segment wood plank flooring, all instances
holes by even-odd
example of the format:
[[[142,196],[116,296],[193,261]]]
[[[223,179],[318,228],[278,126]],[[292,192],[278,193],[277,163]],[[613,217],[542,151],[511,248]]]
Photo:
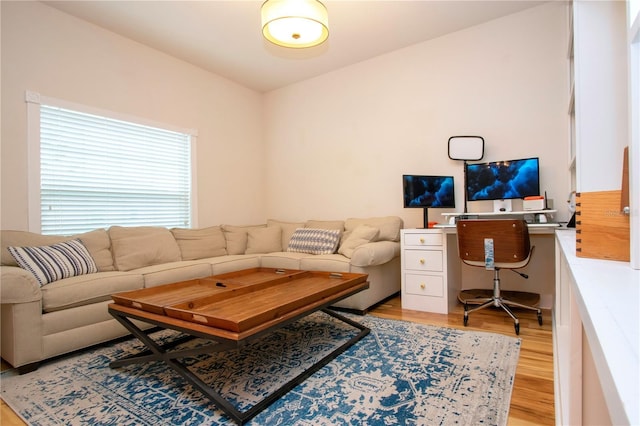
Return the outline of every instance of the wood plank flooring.
[[[520,336],[522,343],[511,400],[509,419],[509,426],[550,425],[555,424],[554,409],[553,359],[552,348],[551,314],[548,310],[543,312],[544,323],[542,327],[538,325],[535,312],[517,310],[516,314],[520,319]],[[515,336],[512,320],[504,312],[488,309],[472,313],[469,318],[468,327],[462,326],[463,308],[460,304],[454,312],[446,315],[406,310],[402,310],[399,296],[391,299],[376,307],[370,314],[385,318],[402,320],[448,327],[491,332]],[[22,426],[26,424],[1,400],[0,405],[0,425],[5,426]],[[2,362],[2,370],[8,368],[7,364]]]

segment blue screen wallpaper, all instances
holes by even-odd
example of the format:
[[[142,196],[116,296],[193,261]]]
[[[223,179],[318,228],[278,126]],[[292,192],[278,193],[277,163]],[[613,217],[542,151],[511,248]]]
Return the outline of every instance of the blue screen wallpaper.
[[[511,199],[539,195],[539,168],[538,157],[528,159],[467,165],[467,197],[468,201]]]
[[[455,207],[454,186],[454,181],[452,176],[427,176],[405,175],[403,177],[404,207],[439,207],[443,208],[448,207],[450,208]]]

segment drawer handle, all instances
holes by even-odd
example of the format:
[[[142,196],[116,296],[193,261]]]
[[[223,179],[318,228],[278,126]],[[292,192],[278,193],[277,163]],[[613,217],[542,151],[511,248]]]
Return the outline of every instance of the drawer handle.
[[[421,282],[420,287],[423,291],[425,289],[425,285],[426,284],[422,283]]]
[[[425,241],[423,237],[420,237],[419,241],[421,242],[419,243],[424,243]]]
[[[425,259],[421,258],[419,261],[420,264],[424,264],[425,263]]]

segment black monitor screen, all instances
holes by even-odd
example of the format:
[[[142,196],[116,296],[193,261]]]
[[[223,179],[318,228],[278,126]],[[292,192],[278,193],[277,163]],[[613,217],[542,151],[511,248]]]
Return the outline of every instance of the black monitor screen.
[[[454,185],[454,180],[453,176],[432,176],[410,175],[403,175],[403,187],[404,207],[409,208],[455,208]]]
[[[515,199],[531,196],[536,196],[540,194],[539,175],[539,162],[538,158],[523,159],[476,164],[467,164],[466,174],[467,196],[467,201],[488,200]]]

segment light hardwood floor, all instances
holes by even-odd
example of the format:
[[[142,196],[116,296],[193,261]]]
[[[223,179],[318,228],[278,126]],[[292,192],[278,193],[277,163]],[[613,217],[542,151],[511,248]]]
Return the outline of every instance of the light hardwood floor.
[[[516,315],[520,318],[520,337],[522,341],[520,355],[511,400],[509,416],[509,425],[551,425],[555,424],[554,411],[553,358],[552,349],[551,315],[549,311],[543,311],[544,325],[539,327],[535,312],[523,311],[516,311]],[[485,331],[515,336],[513,322],[505,313],[490,309],[472,313],[469,318],[468,327],[462,326],[463,308],[460,304],[454,312],[447,315],[406,310],[402,310],[399,296],[389,300],[372,310],[369,314],[381,317],[470,330]],[[0,407],[0,425],[5,426],[26,425],[2,400]],[[8,368],[6,363],[2,362],[2,369]]]

